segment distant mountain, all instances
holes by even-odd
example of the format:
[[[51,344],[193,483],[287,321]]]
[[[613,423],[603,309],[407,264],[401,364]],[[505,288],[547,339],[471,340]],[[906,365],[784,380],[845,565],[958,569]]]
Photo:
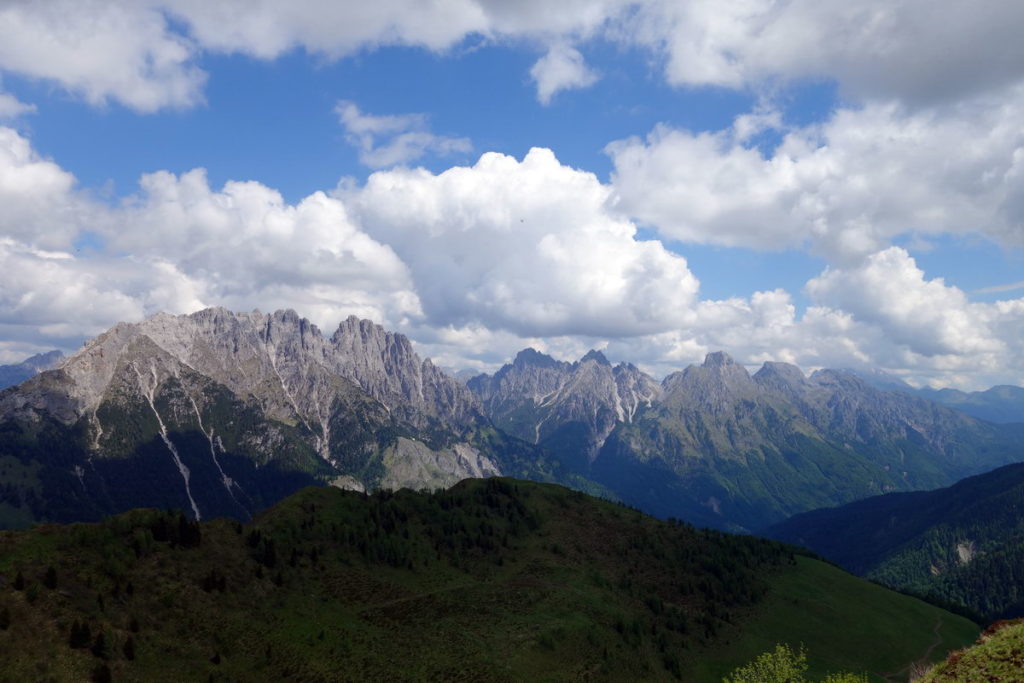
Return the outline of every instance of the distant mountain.
[[[933,595],[942,600],[963,605],[991,620],[1007,616],[1024,616],[1024,464],[1012,464],[981,475],[967,478],[949,487],[928,492],[900,493],[865,499],[841,507],[802,513],[763,531],[766,536],[805,546],[851,571],[900,589]]]
[[[623,499],[653,513],[722,528],[751,530],[799,512],[891,491],[934,488],[1024,457],[1024,427],[991,425],[909,394],[878,390],[851,372],[824,370],[807,377],[794,365],[767,362],[753,377],[724,352],[710,353],[702,366],[691,366],[658,382],[630,365],[611,366],[600,353],[592,352],[576,363],[560,362],[529,348],[492,376],[479,376],[468,383],[497,427],[552,450],[566,467],[611,489]]]
[[[195,523],[175,512],[138,510],[95,523],[0,533],[0,660],[8,680],[251,681],[519,681],[550,680],[714,682],[777,642],[807,649],[814,680],[833,670],[901,671],[928,651],[936,659],[976,638],[979,629],[966,619],[860,579],[771,541],[661,522],[630,509],[559,487],[502,479],[464,481],[447,491],[358,494],[324,487],[302,490],[244,526],[224,519]]]
[[[957,410],[977,418],[997,423],[1024,423],[1024,388],[1010,385],[999,385],[983,391],[967,392],[949,388],[936,389],[928,388],[917,389],[892,374],[877,370],[851,370],[871,386],[888,391],[899,391],[916,395]]]
[[[984,391],[977,391],[968,393],[953,389],[922,389],[918,391],[919,395],[978,418],[998,423],[1024,423],[1024,388],[1010,385],[999,385]]]
[[[187,316],[156,315],[138,324],[120,324],[93,340],[55,370],[46,371],[0,393],[0,524],[15,525],[38,519],[72,521],[141,506],[180,507],[196,519],[224,514],[244,519],[305,484],[333,482],[350,488],[448,486],[463,478],[507,474],[545,479],[545,456],[536,448],[498,433],[481,413],[479,403],[467,388],[417,356],[408,340],[368,321],[349,318],[329,337],[291,311],[235,313],[222,309],[209,309]]]
[[[64,357],[63,353],[57,349],[49,352],[34,355],[19,363],[7,365],[0,365],[0,390],[18,384],[32,377],[40,372],[54,368]]]

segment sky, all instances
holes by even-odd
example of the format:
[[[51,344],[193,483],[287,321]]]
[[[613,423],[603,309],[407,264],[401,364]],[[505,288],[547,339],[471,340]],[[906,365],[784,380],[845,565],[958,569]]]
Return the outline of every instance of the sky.
[[[752,368],[769,359],[818,367],[879,368],[915,384],[973,389],[1024,382],[1024,40],[1024,4],[1016,0],[565,0],[379,0],[367,2],[238,0],[0,0],[0,364],[57,347],[68,352],[120,321],[218,306],[239,310],[292,308],[330,334],[343,318],[355,314],[409,335],[421,353],[447,368],[491,371],[527,345],[571,361],[593,347],[661,376],[721,349]]]

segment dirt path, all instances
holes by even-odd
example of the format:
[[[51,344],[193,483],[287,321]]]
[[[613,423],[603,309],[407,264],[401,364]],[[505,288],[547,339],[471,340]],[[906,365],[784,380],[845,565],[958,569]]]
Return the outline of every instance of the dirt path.
[[[902,683],[908,680],[910,671],[917,663],[927,663],[930,659],[934,651],[942,642],[942,637],[940,631],[943,624],[942,618],[939,616],[933,628],[934,637],[932,642],[921,657],[913,661],[901,669],[891,673],[886,673],[872,672],[892,683]]]

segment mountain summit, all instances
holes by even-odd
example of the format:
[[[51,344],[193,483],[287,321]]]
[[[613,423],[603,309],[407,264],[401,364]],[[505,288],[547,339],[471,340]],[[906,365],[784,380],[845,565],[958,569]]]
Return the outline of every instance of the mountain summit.
[[[493,433],[472,392],[415,353],[409,340],[367,320],[346,319],[330,338],[293,311],[234,313],[220,307],[185,315],[157,314],[139,323],[120,323],[91,341],[62,364],[0,394],[0,456],[12,455],[32,474],[7,484],[8,526],[36,519],[91,519],[101,514],[139,506],[176,506],[191,512],[193,519],[214,515],[249,516],[302,485],[330,481],[354,488],[448,486],[465,477],[488,476],[505,472],[500,460],[519,457],[522,448]],[[534,457],[530,454],[508,473],[530,474]]]
[[[808,378],[796,365],[767,361],[753,376],[722,350],[707,354],[704,362],[668,375],[660,384],[631,364],[610,365],[591,352],[575,363],[560,362],[531,350],[491,376],[479,375],[468,383],[497,427],[547,448],[570,470],[605,486],[630,503],[655,513],[717,527],[752,530],[795,513],[887,492],[937,487],[1024,457],[1019,447],[1020,429],[989,424],[915,396],[877,389],[849,371],[819,370]]]

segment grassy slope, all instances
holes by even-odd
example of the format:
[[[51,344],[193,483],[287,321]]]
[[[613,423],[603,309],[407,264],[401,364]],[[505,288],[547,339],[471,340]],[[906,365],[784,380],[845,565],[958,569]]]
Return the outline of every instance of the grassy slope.
[[[1013,622],[999,622],[988,628],[975,645],[969,649],[951,654],[948,659],[935,667],[917,682],[920,683],[988,683],[992,681],[1008,682],[1024,680],[1024,621],[1018,620]]]
[[[173,542],[179,533],[177,518],[157,511],[136,511],[97,525],[50,526],[0,534],[0,616],[10,613],[10,628],[0,631],[0,680],[82,680],[104,662],[118,680],[292,679],[297,680],[574,680],[588,677],[599,680],[712,680],[779,641],[804,641],[813,661],[850,669],[901,667],[923,654],[939,616],[948,623],[950,644],[959,645],[975,636],[969,622],[858,580],[822,563],[801,559],[793,566],[784,548],[758,539],[697,532],[556,486],[493,480],[464,482],[448,493],[363,496],[331,489],[305,489],[245,527],[221,520],[203,524],[198,548]],[[89,622],[92,637],[102,631],[109,651],[102,657],[69,646],[69,631],[76,620]],[[48,566],[56,568],[57,588],[43,585]],[[135,660],[127,660],[123,646],[130,636],[135,646]],[[26,579],[22,591],[11,586],[18,570]]]
[[[925,654],[938,641],[929,659],[936,662],[952,649],[964,647],[977,637],[978,629],[974,623],[912,597],[896,594],[876,584],[852,576],[820,561],[799,556],[797,569],[783,573],[773,583],[774,589],[734,642],[712,650],[695,671],[701,680],[718,680],[734,668],[736,661],[752,660],[759,654],[773,648],[776,643],[785,642],[796,648],[803,644],[809,655],[810,673],[816,680],[829,672],[846,671],[869,674],[870,680],[884,680],[885,675],[902,671],[909,664]]]
[[[1019,616],[1024,608],[1021,586],[1024,530],[1024,464],[1015,464],[962,480],[951,487],[924,492],[894,494],[866,499],[842,507],[819,510],[796,516],[765,531],[768,536],[807,547],[854,572],[891,586],[960,604],[991,620],[1007,615]],[[971,547],[974,558],[964,563],[957,548]]]

